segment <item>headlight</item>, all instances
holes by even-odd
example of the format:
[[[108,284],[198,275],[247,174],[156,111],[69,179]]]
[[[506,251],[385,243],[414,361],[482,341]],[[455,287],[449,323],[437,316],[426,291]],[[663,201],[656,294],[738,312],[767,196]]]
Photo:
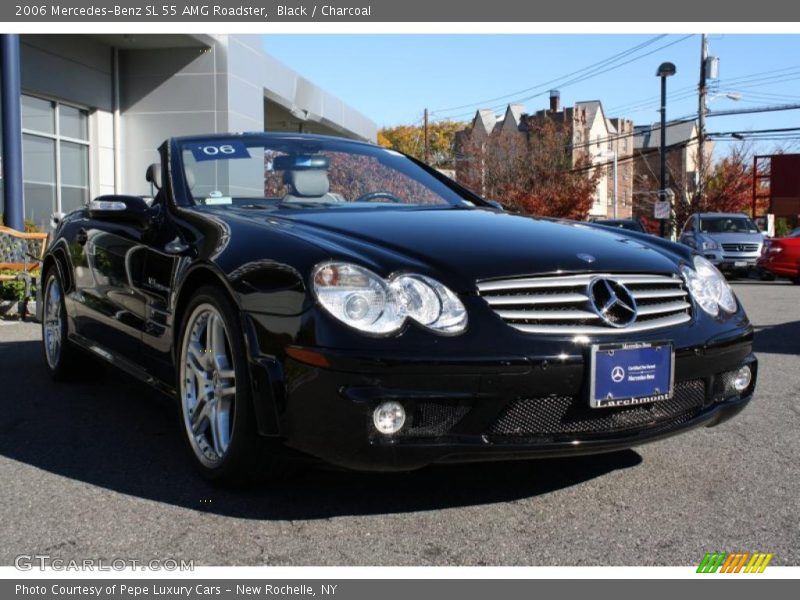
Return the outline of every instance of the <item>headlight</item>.
[[[425,276],[413,274],[402,274],[387,280],[358,265],[334,262],[317,265],[312,274],[313,291],[321,306],[334,317],[346,324],[361,331],[377,335],[386,335],[399,331],[408,317],[433,331],[445,334],[460,334],[466,329],[467,315],[464,306],[453,292],[437,281]]]
[[[711,239],[706,239],[701,242],[701,249],[705,251],[706,250],[716,250],[719,248],[718,243]]]
[[[707,260],[699,255],[693,258],[694,270],[686,264],[681,268],[691,295],[700,307],[711,316],[718,316],[720,308],[732,314],[737,308],[737,303],[732,290],[722,274]]]

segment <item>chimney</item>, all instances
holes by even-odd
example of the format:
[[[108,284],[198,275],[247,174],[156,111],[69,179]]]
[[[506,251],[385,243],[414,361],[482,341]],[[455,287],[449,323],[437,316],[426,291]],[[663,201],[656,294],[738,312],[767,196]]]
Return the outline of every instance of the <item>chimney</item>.
[[[559,90],[554,89],[549,91],[550,103],[550,111],[554,112],[558,112],[560,109],[560,94]]]

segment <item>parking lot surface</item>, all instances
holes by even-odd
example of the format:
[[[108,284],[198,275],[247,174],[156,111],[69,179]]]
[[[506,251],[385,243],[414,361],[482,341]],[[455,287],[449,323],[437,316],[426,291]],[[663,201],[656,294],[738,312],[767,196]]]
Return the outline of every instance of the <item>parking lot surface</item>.
[[[733,284],[757,330],[755,348],[761,362],[755,400],[734,420],[624,452],[585,458],[475,465],[443,466],[403,474],[369,474],[313,470],[279,485],[227,491],[214,488],[195,476],[181,446],[176,409],[167,398],[106,368],[87,362],[87,368],[101,373],[78,383],[54,384],[47,377],[40,354],[38,324],[0,322],[0,564],[9,565],[20,554],[46,554],[59,559],[182,559],[205,565],[695,565],[707,551],[772,552],[776,566],[800,563],[800,285],[742,280]]]

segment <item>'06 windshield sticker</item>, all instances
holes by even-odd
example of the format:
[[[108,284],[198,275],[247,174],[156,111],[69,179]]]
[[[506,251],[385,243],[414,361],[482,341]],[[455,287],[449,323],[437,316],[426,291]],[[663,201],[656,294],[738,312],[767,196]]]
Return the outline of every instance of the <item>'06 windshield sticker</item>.
[[[188,148],[192,153],[197,162],[212,160],[221,160],[247,158],[251,157],[247,148],[243,142],[237,142],[215,143],[211,142],[205,143],[202,142],[188,145]]]

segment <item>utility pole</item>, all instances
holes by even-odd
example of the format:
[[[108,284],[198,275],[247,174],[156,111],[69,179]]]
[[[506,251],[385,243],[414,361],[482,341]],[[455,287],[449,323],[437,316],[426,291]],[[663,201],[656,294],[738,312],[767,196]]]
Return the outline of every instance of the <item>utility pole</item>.
[[[708,58],[708,41],[707,34],[702,34],[701,39],[701,49],[700,76],[698,90],[698,144],[697,171],[698,175],[696,193],[696,208],[702,210],[704,205],[705,185],[705,171],[706,167],[705,144],[706,140],[705,119],[707,111],[707,80]]]
[[[660,234],[663,239],[669,233],[670,239],[672,236],[674,213],[674,208],[672,202],[672,196],[667,184],[666,125],[667,78],[676,74],[676,68],[674,64],[669,62],[664,62],[659,67],[656,74],[661,79],[660,132],[660,179],[659,202],[668,202],[669,212],[668,218],[660,217]]]
[[[618,152],[615,148],[613,156],[613,218],[616,219],[618,218]]]
[[[424,161],[429,164],[429,113],[427,107],[424,110]]]

